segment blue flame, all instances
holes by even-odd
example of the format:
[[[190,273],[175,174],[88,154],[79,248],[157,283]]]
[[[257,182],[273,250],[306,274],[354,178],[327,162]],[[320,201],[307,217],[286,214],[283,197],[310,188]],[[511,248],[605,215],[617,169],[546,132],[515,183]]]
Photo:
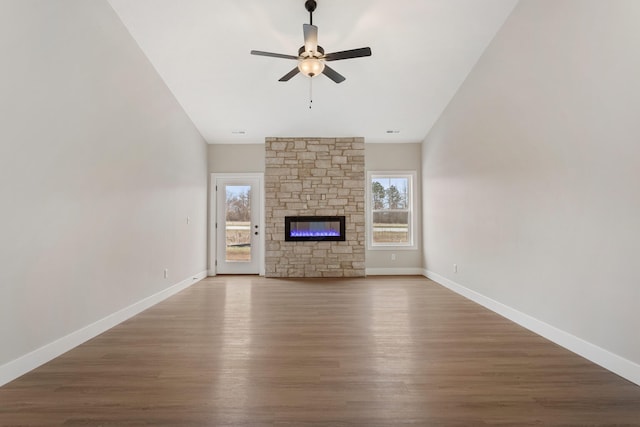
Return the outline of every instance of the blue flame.
[[[334,229],[328,229],[326,230],[315,231],[309,230],[291,230],[290,234],[292,238],[293,237],[339,237],[340,233]]]

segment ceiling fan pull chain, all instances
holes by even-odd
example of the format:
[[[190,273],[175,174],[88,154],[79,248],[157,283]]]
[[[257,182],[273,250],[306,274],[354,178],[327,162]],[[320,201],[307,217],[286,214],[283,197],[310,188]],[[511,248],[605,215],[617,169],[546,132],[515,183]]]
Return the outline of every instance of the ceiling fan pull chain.
[[[309,79],[309,109],[313,108],[312,107],[312,103],[313,101],[312,96],[313,98],[312,89],[312,83],[313,79],[311,76]]]

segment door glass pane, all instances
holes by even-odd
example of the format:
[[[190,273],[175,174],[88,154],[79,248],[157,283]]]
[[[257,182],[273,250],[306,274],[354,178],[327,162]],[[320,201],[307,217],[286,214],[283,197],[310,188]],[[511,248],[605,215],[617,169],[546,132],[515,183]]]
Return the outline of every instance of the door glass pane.
[[[251,187],[247,185],[226,185],[226,192],[225,238],[226,242],[226,262],[251,262],[251,214],[250,207]]]

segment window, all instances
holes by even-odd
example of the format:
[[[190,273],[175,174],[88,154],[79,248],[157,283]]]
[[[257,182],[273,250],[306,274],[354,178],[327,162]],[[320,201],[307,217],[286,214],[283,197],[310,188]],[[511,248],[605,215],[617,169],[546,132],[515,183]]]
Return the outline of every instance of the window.
[[[416,173],[412,171],[406,172],[368,172],[368,245],[370,249],[399,248],[415,249],[415,216],[413,210],[414,196],[414,185]]]

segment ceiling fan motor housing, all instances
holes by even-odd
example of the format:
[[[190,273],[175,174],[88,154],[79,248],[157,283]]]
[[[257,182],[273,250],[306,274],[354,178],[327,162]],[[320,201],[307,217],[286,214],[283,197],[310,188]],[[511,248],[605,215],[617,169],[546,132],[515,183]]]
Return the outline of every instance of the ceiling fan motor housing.
[[[317,45],[315,50],[317,51],[313,52],[313,56],[317,58],[323,57],[325,52],[324,50],[321,46]],[[302,58],[310,56],[306,51],[305,46],[301,46],[298,51],[298,55],[301,59]]]

